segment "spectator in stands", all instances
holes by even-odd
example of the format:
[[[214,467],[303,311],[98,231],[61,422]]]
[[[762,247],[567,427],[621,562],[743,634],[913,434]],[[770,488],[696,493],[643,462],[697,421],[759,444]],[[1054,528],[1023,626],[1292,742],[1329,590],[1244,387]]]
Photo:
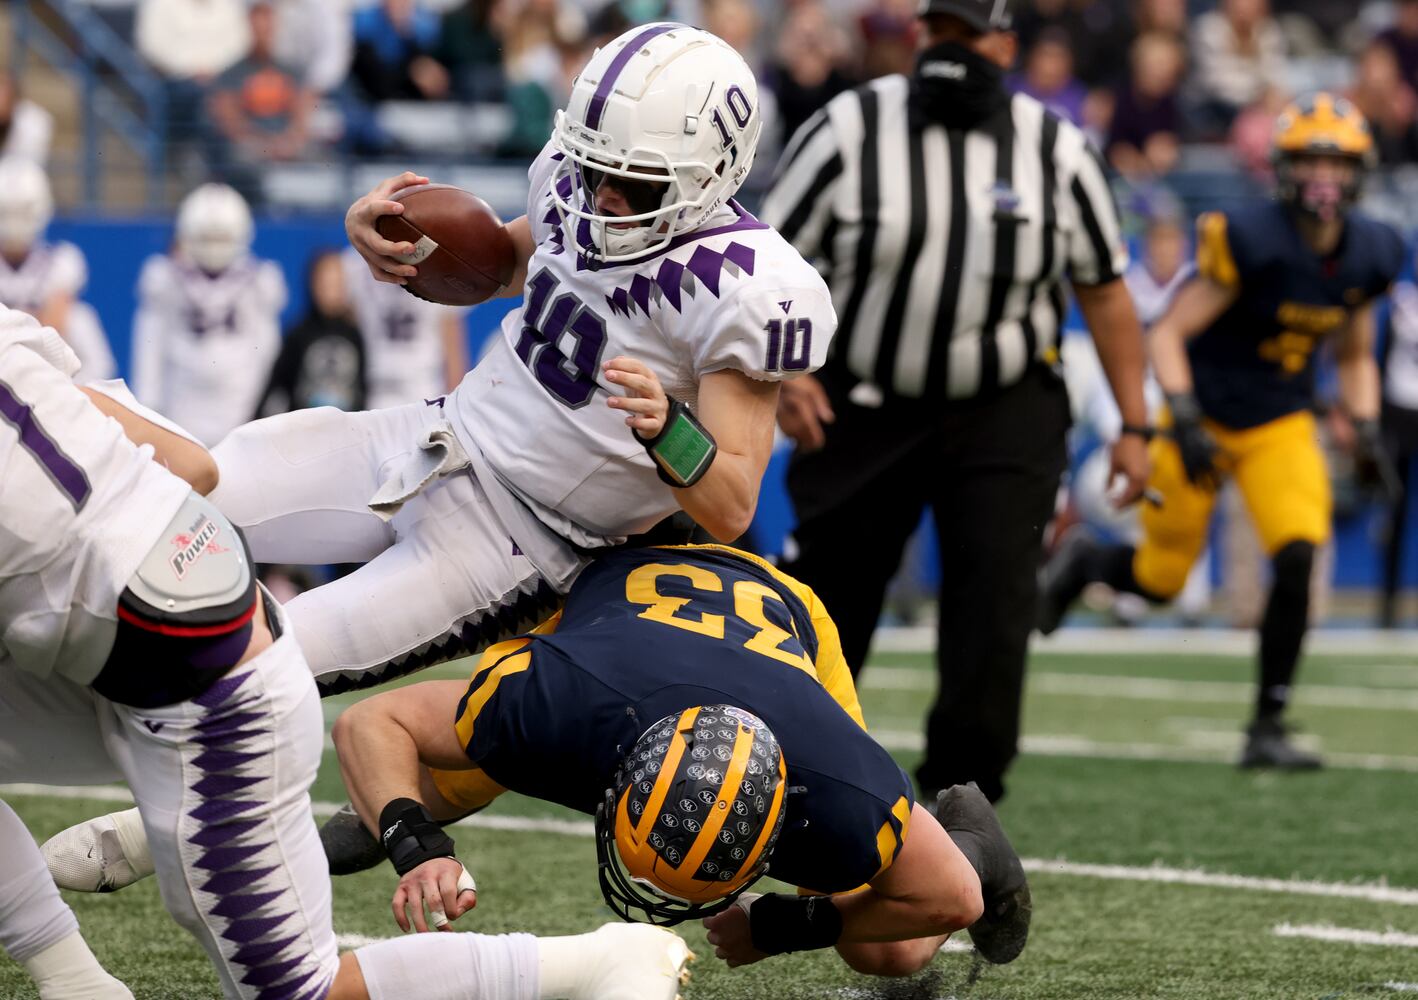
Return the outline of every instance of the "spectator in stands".
[[[757,9],[749,0],[701,0],[699,7],[699,19],[694,22],[722,39],[743,55],[750,65],[756,68],[761,62],[761,38],[759,34],[760,20]]]
[[[1089,88],[1112,87],[1122,83],[1126,69],[1120,54],[1127,51],[1133,39],[1134,31],[1130,9],[1132,0],[1034,0],[1033,4],[1021,4],[1016,26],[1019,35],[1021,51],[1028,52],[1049,29],[1062,30],[1068,37],[1067,45],[1073,56],[1076,76]]]
[[[1195,124],[1203,134],[1214,136],[1225,132],[1241,111],[1263,99],[1269,90],[1284,91],[1286,44],[1280,27],[1270,14],[1267,0],[1222,0],[1219,8],[1196,19],[1192,40],[1193,78],[1196,88]]]
[[[563,106],[569,96],[571,81],[583,62],[583,48],[588,38],[586,19],[578,9],[560,4],[555,0],[521,0],[516,6],[508,5],[494,21],[503,43],[504,65],[507,81],[507,102],[513,112],[514,128],[504,141],[500,152],[510,156],[535,155],[545,143],[556,109]],[[616,4],[603,13],[613,23],[620,23],[622,5]]]
[[[851,50],[845,34],[818,0],[802,0],[789,10],[779,33],[774,62],[768,73],[771,88],[776,96],[783,136],[791,135],[817,110],[838,94],[850,88],[854,82],[842,71]]]
[[[1381,627],[1394,628],[1399,618],[1397,601],[1401,585],[1406,524],[1414,483],[1413,468],[1418,456],[1418,289],[1412,280],[1403,280],[1393,288],[1383,365],[1383,398],[1382,421],[1386,448],[1394,461],[1403,489],[1402,495],[1391,505],[1384,557],[1384,570],[1379,622]]]
[[[314,94],[323,95],[333,93],[343,86],[349,76],[353,54],[353,24],[345,0],[275,0],[275,27],[272,53],[277,64],[299,70],[302,85]]]
[[[208,88],[219,75],[242,59],[252,45],[247,9],[242,0],[139,0],[134,31],[137,51],[167,81],[166,96],[170,136],[181,142],[205,136],[210,150],[210,137],[204,106]]]
[[[499,0],[466,0],[443,15],[440,30],[439,56],[451,75],[453,91],[460,98],[478,101],[501,101],[505,88],[499,40],[492,27],[492,13]]]
[[[1272,176],[1272,142],[1276,120],[1290,100],[1284,92],[1278,88],[1270,88],[1253,104],[1242,111],[1235,117],[1228,134],[1228,141],[1237,162],[1257,178],[1269,182]]]
[[[384,0],[380,5],[360,10],[355,17],[355,52],[352,74],[366,97],[373,102],[393,100],[441,100],[449,97],[452,81],[447,69],[436,57],[440,39],[440,22],[437,16],[414,0]]]
[[[916,4],[910,0],[874,0],[857,19],[863,45],[860,63],[860,74],[863,79],[871,79],[886,75],[911,73],[916,62],[917,36]]]
[[[1138,0],[1135,25],[1139,34],[1150,33],[1162,33],[1173,37],[1185,46],[1188,14],[1186,0]]]
[[[1056,114],[1077,125],[1085,125],[1085,107],[1088,97],[1088,89],[1075,78],[1073,54],[1068,33],[1061,28],[1051,27],[1040,33],[1026,54],[1022,72],[1010,75],[1009,84],[1011,91],[1025,94],[1039,101]]]
[[[1376,41],[1366,49],[1358,63],[1355,83],[1349,96],[1368,121],[1373,133],[1377,155],[1381,164],[1392,165],[1418,162],[1418,126],[1415,122],[1415,93],[1403,79],[1398,57],[1389,45]]]
[[[1378,40],[1386,44],[1393,50],[1399,61],[1403,76],[1410,86],[1418,88],[1418,0],[1397,0],[1394,24],[1378,36]]]
[[[252,168],[261,162],[295,160],[306,154],[309,140],[309,117],[315,101],[313,93],[274,60],[275,13],[270,2],[259,0],[250,6],[249,21],[252,44],[248,54],[219,77],[210,90],[210,110],[217,132],[213,150],[213,166],[216,173],[243,192],[250,201],[259,200],[259,189]]]
[[[329,405],[347,411],[363,411],[367,404],[366,353],[363,339],[353,321],[341,253],[337,248],[319,251],[311,258],[307,276],[308,304],[305,316],[285,333],[279,353],[255,414],[257,418],[299,409]]]
[[[1118,96],[1108,135],[1107,155],[1114,167],[1130,178],[1165,175],[1175,167],[1179,156],[1179,136],[1181,128],[1179,93],[1185,58],[1181,45],[1174,37],[1158,32],[1150,32],[1137,38],[1130,53],[1131,77]]]
[[[53,130],[53,118],[49,112],[34,102],[23,97],[18,79],[8,70],[0,73],[0,159],[21,158],[42,166],[47,161]]]

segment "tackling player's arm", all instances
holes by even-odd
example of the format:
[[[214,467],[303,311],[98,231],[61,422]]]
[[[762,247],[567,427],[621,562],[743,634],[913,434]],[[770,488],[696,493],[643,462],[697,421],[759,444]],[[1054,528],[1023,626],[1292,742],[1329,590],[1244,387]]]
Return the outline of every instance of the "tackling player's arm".
[[[760,484],[771,453],[780,383],[758,380],[730,368],[703,374],[699,384],[697,420],[713,439],[716,449],[707,470],[691,485],[675,490],[682,509],[715,538],[729,543],[747,531],[755,512]],[[628,412],[626,423],[643,443],[657,438],[665,428],[670,402],[654,372],[641,362],[619,356],[604,364],[605,378],[626,390],[626,396],[612,396],[607,405]]]
[[[428,776],[429,766],[451,771],[471,767],[450,718],[468,685],[458,681],[434,681],[420,683],[364,700],[346,710],[335,722],[332,734],[345,784],[355,808],[368,829],[383,840],[384,813],[403,811],[398,804],[424,805],[431,820],[454,818],[461,812],[442,799]],[[476,906],[476,890],[459,889],[464,867],[453,857],[449,840],[446,854],[430,858],[403,872],[390,906],[401,929],[429,930],[424,912],[426,906],[438,926],[440,914],[452,920]],[[419,842],[437,839],[442,833],[419,830]],[[445,920],[438,929],[449,929]]]

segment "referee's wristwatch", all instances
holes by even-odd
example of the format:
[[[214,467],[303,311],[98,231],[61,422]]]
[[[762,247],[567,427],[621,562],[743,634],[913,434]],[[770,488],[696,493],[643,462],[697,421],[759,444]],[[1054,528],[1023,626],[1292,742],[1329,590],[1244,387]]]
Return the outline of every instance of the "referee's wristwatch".
[[[1156,429],[1149,425],[1141,425],[1124,423],[1121,427],[1119,436],[1134,435],[1141,437],[1146,442],[1150,442],[1156,434]]]

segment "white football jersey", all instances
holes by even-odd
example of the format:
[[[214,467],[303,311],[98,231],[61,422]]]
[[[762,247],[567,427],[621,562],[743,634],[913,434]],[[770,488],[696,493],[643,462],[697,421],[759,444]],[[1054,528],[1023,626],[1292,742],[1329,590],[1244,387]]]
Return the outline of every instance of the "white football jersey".
[[[133,391],[139,400],[183,426],[209,446],[221,440],[231,429],[253,419],[262,389],[280,348],[280,313],[286,304],[287,287],[277,264],[247,256],[214,277],[177,258],[163,255],[148,258],[139,277],[139,305],[133,328]]]
[[[460,317],[464,311],[436,304],[409,294],[402,286],[376,280],[358,253],[349,248],[343,255],[347,285],[356,323],[365,342],[369,409],[387,408],[441,396],[447,391],[442,323],[450,316]]]
[[[778,380],[817,369],[824,361],[837,323],[829,292],[819,273],[773,230],[731,202],[698,229],[675,238],[666,249],[628,262],[596,265],[577,252],[578,233],[562,223],[551,198],[550,181],[558,155],[548,145],[531,168],[528,216],[536,248],[529,264],[524,307],[507,315],[493,348],[447,399],[448,416],[463,439],[480,449],[495,472],[550,526],[577,544],[595,545],[643,531],[680,508],[672,489],[659,479],[655,466],[620,411],[607,407],[607,399],[621,391],[602,376],[601,363],[621,355],[642,361],[655,371],[667,392],[695,409],[701,376],[729,368],[763,380]]]
[[[137,447],[125,437],[119,424],[99,411],[42,352],[43,328],[27,314],[0,308],[0,651],[26,670],[44,677],[55,672],[79,683],[89,683],[106,660],[114,636],[118,596],[191,491],[187,484],[152,461],[152,447]]]
[[[87,283],[87,263],[82,251],[73,243],[38,241],[17,268],[0,256],[0,303],[36,315],[54,295],[63,295],[76,298]],[[114,360],[96,313],[89,305],[76,302],[69,317],[68,328],[61,331],[83,363],[83,371],[75,378],[80,381],[112,378],[115,370]]]

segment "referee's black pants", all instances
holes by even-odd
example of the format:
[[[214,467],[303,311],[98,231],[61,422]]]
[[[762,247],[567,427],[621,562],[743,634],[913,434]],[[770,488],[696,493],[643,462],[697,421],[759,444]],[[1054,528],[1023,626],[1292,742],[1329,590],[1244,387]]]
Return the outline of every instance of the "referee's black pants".
[[[878,408],[859,406],[848,401],[849,380],[824,372],[823,381],[836,415],[820,451],[794,455],[787,482],[798,516],[795,560],[784,568],[814,589],[839,627],[845,657],[855,674],[864,662],[888,584],[926,505],[931,506],[939,539],[942,574],[937,644],[938,694],[927,720],[926,751],[916,776],[923,791],[975,780],[992,802],[1004,795],[1003,775],[1016,754],[1028,636],[1033,625],[1042,532],[1051,515],[1066,456],[1065,436],[1070,421],[1066,389],[1056,373],[1038,364],[1021,381],[988,399],[948,405],[890,397]]]

